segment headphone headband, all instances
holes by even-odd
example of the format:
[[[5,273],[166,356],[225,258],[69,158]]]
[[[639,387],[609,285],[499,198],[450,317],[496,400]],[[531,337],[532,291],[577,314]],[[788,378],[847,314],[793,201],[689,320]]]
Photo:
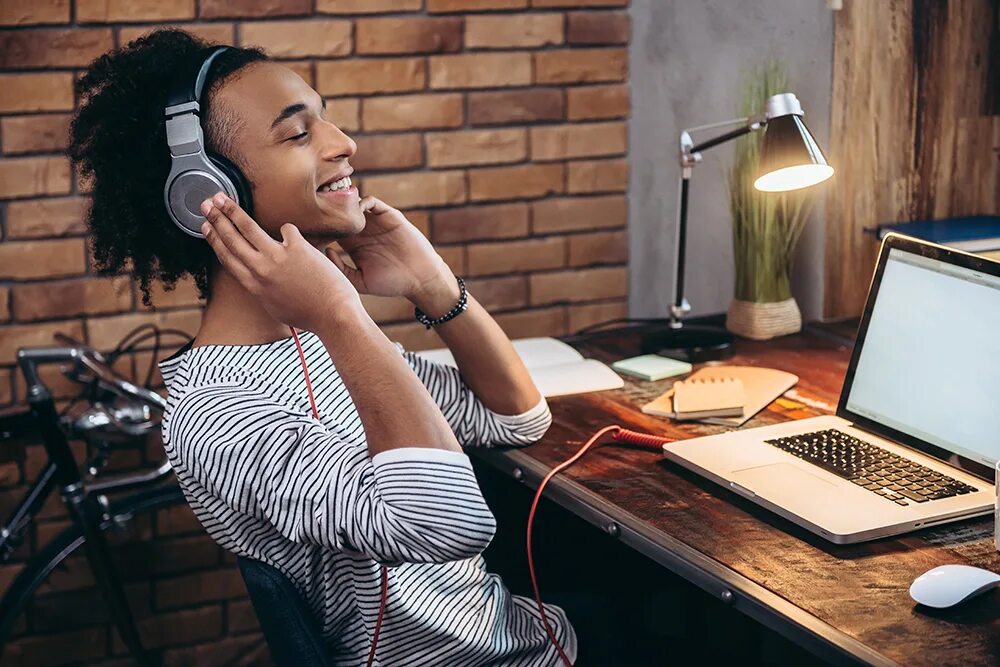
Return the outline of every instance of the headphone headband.
[[[191,64],[186,68],[182,68],[182,72],[174,80],[168,92],[165,105],[166,114],[169,116],[191,109],[185,105],[195,103],[194,111],[200,110],[200,104],[204,87],[206,83],[212,65],[217,57],[232,48],[224,45],[207,47],[199,52]],[[184,108],[173,109],[180,106]]]

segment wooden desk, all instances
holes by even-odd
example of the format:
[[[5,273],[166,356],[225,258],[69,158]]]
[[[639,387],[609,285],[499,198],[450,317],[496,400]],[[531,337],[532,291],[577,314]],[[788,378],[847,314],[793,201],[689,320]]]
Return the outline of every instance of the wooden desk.
[[[980,518],[859,545],[837,546],[666,460],[657,453],[609,444],[591,452],[546,487],[546,495],[578,516],[618,537],[620,541],[830,662],[911,665],[1000,664],[1000,595],[995,591],[951,610],[918,609],[907,593],[913,579],[930,568],[947,563],[965,563],[1000,571],[1000,556],[993,546],[993,518]],[[475,452],[475,456],[534,489],[549,469],[572,455],[596,431],[609,424],[678,438],[719,433],[724,427],[678,423],[641,414],[639,406],[665,390],[665,383],[627,379],[623,389],[550,399],[555,422],[542,441],[526,449]],[[739,341],[735,357],[723,363],[774,367],[800,375],[799,385],[742,428],[814,416],[835,410],[851,347],[813,334],[801,334],[766,343]],[[637,333],[614,332],[564,339],[587,356],[608,362],[639,353]]]

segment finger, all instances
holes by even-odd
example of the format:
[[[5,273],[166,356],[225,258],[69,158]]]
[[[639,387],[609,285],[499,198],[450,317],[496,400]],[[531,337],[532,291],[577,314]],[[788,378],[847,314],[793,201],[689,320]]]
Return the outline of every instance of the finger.
[[[203,201],[202,210],[213,229],[231,253],[233,261],[241,262],[245,267],[258,266],[262,255],[247,241],[225,213],[212,200],[206,200],[207,204]]]
[[[334,246],[329,246],[323,250],[326,255],[348,279],[359,293],[362,291],[363,283],[361,273],[358,269],[348,266],[339,255]]]
[[[260,252],[266,252],[278,243],[266,233],[255,220],[248,215],[245,210],[229,197],[219,192],[213,199],[214,203],[229,219],[251,245]]]
[[[360,204],[362,212],[366,213],[371,212],[372,214],[379,215],[392,209],[392,208],[374,196],[366,196],[361,200]]]
[[[256,285],[256,281],[247,268],[234,259],[232,254],[210,222],[204,222],[201,231],[215,253],[224,269],[237,279],[245,288],[250,289]]]

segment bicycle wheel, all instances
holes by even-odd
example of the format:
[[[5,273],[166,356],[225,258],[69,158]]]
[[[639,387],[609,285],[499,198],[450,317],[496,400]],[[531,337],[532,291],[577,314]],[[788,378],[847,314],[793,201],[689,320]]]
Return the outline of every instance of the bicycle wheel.
[[[60,533],[33,557],[15,578],[0,601],[0,658],[2,658],[10,633],[37,589],[61,563],[84,544],[85,538],[79,525],[72,525]],[[135,493],[110,503],[109,516],[100,524],[101,531],[107,530],[116,521],[126,521],[137,515],[166,508],[186,501],[178,485],[168,485]]]

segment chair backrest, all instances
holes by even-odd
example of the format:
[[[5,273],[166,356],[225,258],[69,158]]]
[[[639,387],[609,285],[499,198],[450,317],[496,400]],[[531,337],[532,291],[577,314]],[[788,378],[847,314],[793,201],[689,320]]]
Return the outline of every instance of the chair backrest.
[[[247,587],[251,601],[259,620],[261,628],[277,667],[300,667],[305,665],[327,667],[332,665],[318,622],[295,586],[282,572],[270,565],[254,559],[238,556],[237,563]]]

